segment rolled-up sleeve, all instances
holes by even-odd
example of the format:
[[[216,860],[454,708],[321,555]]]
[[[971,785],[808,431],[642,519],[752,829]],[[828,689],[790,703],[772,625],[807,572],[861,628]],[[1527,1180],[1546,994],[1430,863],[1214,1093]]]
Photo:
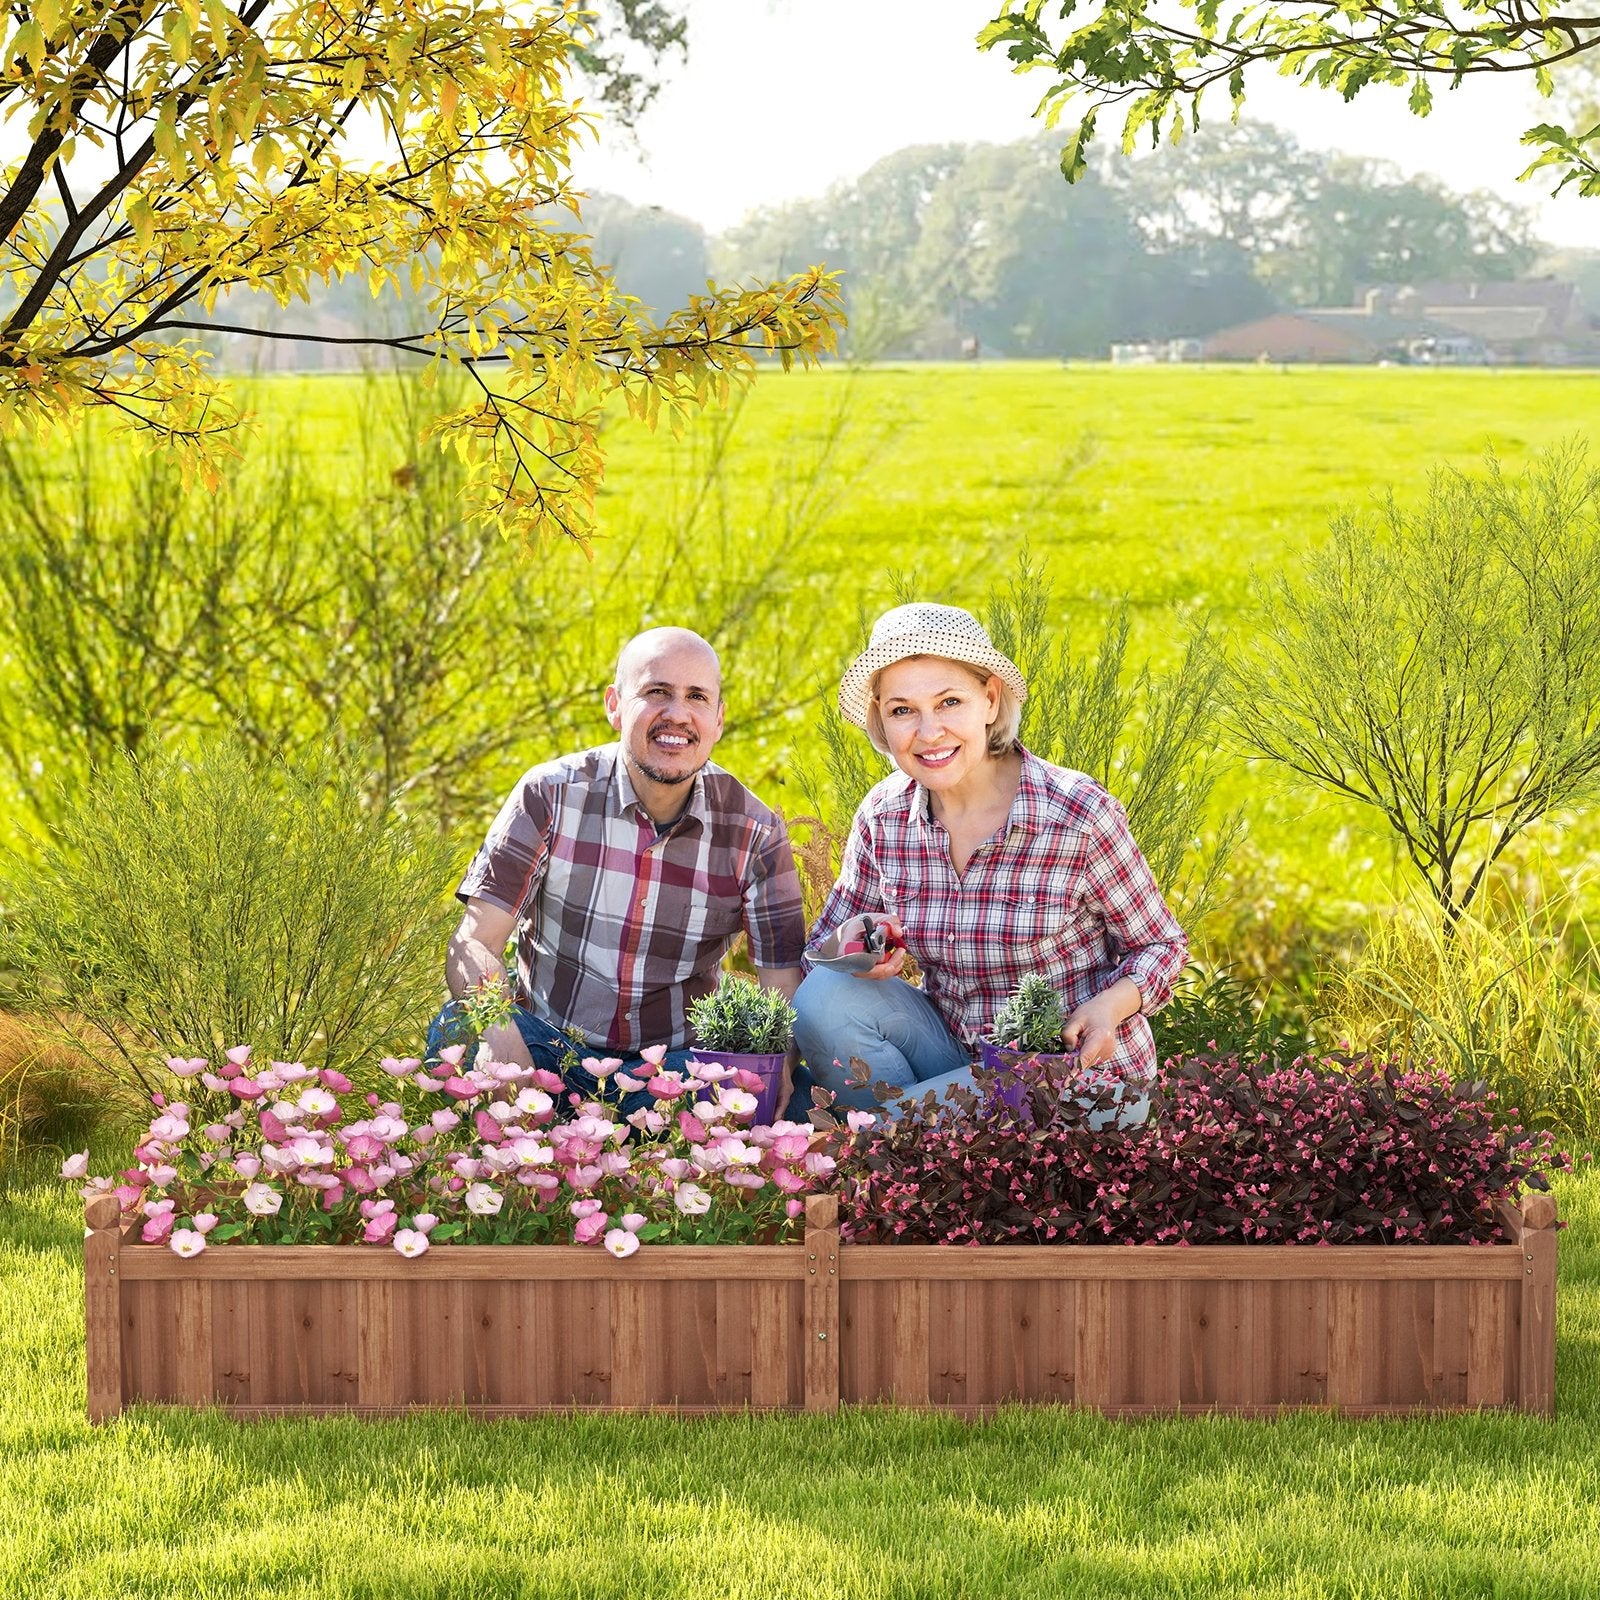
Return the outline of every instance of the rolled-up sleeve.
[[[474,898],[482,898],[511,913],[520,913],[537,889],[548,862],[553,811],[550,796],[535,769],[524,776],[505,801],[455,892],[463,904]]]
[[[1102,915],[1115,964],[1106,986],[1128,976],[1139,986],[1142,1012],[1149,1015],[1167,1004],[1188,957],[1188,938],[1171,912],[1129,830],[1124,809],[1114,797],[1105,794],[1083,862],[1090,896]]]
[[[807,966],[818,947],[838,928],[853,917],[884,910],[882,878],[868,820],[869,800],[858,809],[843,853],[839,876],[811,930],[807,948]]]

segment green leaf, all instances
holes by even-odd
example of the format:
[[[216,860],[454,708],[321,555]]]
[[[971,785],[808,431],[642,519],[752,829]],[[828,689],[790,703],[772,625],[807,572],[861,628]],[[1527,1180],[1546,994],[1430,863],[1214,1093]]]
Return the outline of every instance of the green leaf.
[[[1069,184],[1076,183],[1086,170],[1085,152],[1094,135],[1096,113],[1090,110],[1080,122],[1074,136],[1062,150],[1059,168]]]

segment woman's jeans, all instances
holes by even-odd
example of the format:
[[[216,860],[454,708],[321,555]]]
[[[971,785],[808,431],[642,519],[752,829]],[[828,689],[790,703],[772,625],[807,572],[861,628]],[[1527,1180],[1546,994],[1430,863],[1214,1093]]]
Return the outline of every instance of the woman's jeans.
[[[905,1107],[892,1100],[881,1107],[870,1087],[849,1086],[850,1061],[853,1056],[867,1064],[873,1080],[897,1089],[901,1102],[920,1099],[930,1092],[941,1098],[948,1087],[973,1088],[972,1061],[966,1046],[952,1036],[938,1011],[920,990],[901,979],[870,979],[817,967],[803,980],[795,999],[795,1037],[814,1083],[832,1092],[838,1105],[896,1114]],[[1150,1100],[1140,1089],[1093,1070],[1084,1074],[1085,1087],[1095,1092],[1096,1100],[1079,1102],[1087,1109],[1111,1086],[1116,1104],[1093,1112],[1087,1121],[1092,1132],[1109,1125],[1132,1128],[1146,1121]]]

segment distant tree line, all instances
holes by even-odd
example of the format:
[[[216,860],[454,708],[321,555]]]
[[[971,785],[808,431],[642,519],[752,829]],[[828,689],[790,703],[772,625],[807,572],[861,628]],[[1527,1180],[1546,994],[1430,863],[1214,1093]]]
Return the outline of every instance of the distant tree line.
[[[1577,279],[1600,306],[1600,253],[1547,255],[1521,212],[1489,192],[1456,193],[1427,177],[1409,178],[1388,162],[1302,148],[1291,135],[1266,123],[1214,126],[1138,161],[1099,156],[1075,186],[1062,180],[1057,136],[1043,135],[1005,145],[926,144],[902,149],[819,197],[759,210],[718,238],[688,217],[607,194],[592,194],[560,224],[593,236],[595,261],[611,265],[622,288],[656,311],[682,305],[712,277],[724,282],[764,280],[820,262],[844,270],[851,324],[846,344],[860,356],[953,356],[974,336],[985,354],[1022,357],[1104,356],[1113,340],[1200,336],[1287,306],[1348,304],[1366,283],[1515,279],[1537,268]],[[390,294],[374,305],[363,287],[345,285],[318,296],[317,310],[361,326],[406,315]],[[278,310],[265,296],[255,311],[270,322]]]

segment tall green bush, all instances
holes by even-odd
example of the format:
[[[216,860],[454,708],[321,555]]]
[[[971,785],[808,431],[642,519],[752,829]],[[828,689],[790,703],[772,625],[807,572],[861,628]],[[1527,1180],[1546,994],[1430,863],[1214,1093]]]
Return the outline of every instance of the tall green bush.
[[[1474,903],[1495,864],[1518,836],[1553,812],[1600,798],[1600,475],[1577,443],[1541,454],[1523,474],[1509,476],[1491,456],[1483,476],[1439,470],[1422,505],[1408,509],[1391,497],[1375,519],[1340,516],[1326,545],[1261,587],[1258,624],[1233,663],[1227,688],[1231,729],[1242,750],[1380,812],[1450,926]]]
[[[171,748],[110,760],[65,801],[35,860],[10,864],[4,951],[15,996],[25,1008],[55,1016],[96,1058],[143,1083],[151,1058],[167,1053],[216,1056],[227,1047],[248,1042],[262,1056],[341,1068],[419,1043],[428,1015],[442,997],[442,954],[456,912],[448,896],[455,851],[432,830],[364,802],[358,771],[325,751],[271,761],[264,768],[237,739],[220,738],[186,756]]]

